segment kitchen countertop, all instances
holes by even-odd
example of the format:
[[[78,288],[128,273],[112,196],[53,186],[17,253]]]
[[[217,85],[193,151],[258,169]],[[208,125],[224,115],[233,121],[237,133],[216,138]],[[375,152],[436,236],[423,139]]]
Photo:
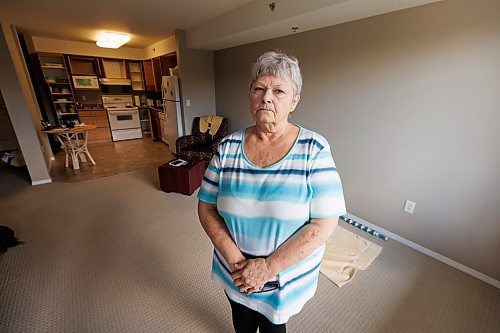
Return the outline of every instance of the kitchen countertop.
[[[103,107],[92,107],[90,108],[77,108],[77,111],[97,111],[95,110],[100,111],[104,111],[107,109]]]
[[[106,108],[104,107],[91,107],[89,108],[77,108],[78,113],[79,112],[84,111],[99,111],[106,110]],[[140,106],[137,108],[144,109],[151,109],[159,112],[163,112],[163,110],[162,108],[147,106]]]
[[[163,109],[155,107],[146,107],[148,108],[156,111],[159,112],[163,113],[164,111]]]

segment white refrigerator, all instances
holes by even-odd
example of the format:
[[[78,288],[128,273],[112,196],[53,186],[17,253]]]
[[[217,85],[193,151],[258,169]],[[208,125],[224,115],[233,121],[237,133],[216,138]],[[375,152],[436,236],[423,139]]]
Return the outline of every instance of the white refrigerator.
[[[175,144],[178,137],[183,135],[183,118],[181,106],[179,82],[177,76],[162,76],[162,91],[163,107],[165,118],[162,128],[162,140],[169,145],[169,149],[172,153],[176,153],[176,146]]]

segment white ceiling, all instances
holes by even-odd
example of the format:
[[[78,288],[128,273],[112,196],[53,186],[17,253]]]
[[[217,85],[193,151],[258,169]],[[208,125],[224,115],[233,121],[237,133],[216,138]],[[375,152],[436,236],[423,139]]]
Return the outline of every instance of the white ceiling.
[[[95,42],[100,32],[113,31],[132,34],[132,38],[127,47],[143,48],[170,36],[175,29],[187,30],[188,47],[214,50],[243,44],[260,40],[292,34],[291,26],[298,26],[300,32],[433,2],[440,0],[277,0],[275,12],[270,10],[269,5],[273,0],[144,0],[140,1],[86,0],[82,1],[60,0],[0,0],[0,18],[18,27],[19,30],[35,36],[82,42]]]

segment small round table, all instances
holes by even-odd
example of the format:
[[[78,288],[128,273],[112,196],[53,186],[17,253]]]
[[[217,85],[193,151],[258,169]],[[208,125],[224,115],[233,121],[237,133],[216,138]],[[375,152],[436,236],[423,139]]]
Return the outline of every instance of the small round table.
[[[66,160],[65,167],[69,167],[69,156],[71,156],[72,165],[75,170],[80,168],[78,160],[79,156],[82,162],[87,162],[85,155],[87,155],[91,163],[94,165],[96,164],[88,150],[87,143],[88,131],[98,127],[94,125],[77,126],[73,128],[57,129],[48,130],[42,132],[50,134],[54,134],[64,150],[66,155]],[[80,138],[79,134],[83,134],[83,138]]]

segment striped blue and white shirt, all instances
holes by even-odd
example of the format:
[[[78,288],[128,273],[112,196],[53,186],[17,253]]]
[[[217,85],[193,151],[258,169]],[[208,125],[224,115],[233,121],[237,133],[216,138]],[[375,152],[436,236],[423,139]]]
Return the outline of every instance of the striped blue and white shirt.
[[[244,154],[244,129],[236,132],[223,139],[206,172],[198,196],[201,201],[216,205],[219,213],[223,218],[232,237],[239,249],[247,256],[265,257],[270,255],[295,232],[314,218],[336,217],[346,213],[342,187],[332,156],[328,142],[321,135],[300,127],[299,134],[292,148],[283,159],[267,167],[260,167],[254,164]],[[272,323],[279,324],[287,322],[290,317],[299,312],[307,301],[312,298],[316,290],[320,265],[324,251],[324,244],[303,260],[279,273],[276,278],[280,287],[246,296],[233,285],[229,266],[218,250],[214,251],[212,270],[212,279],[223,288],[231,299],[265,315]]]

